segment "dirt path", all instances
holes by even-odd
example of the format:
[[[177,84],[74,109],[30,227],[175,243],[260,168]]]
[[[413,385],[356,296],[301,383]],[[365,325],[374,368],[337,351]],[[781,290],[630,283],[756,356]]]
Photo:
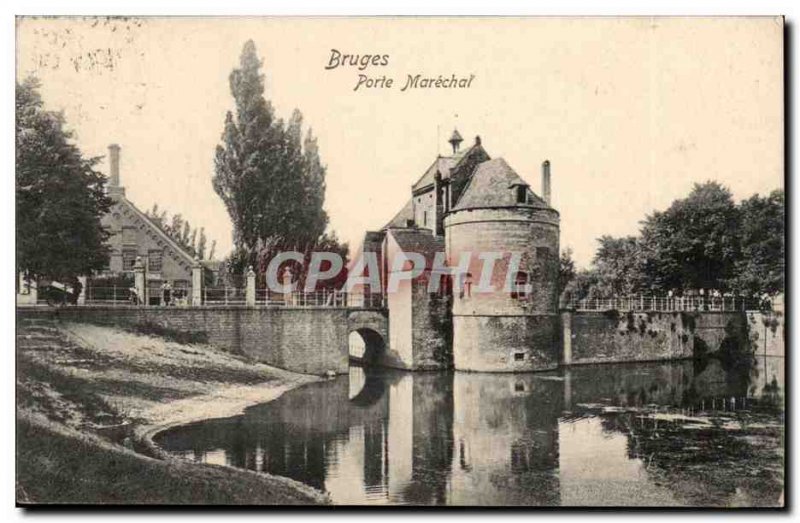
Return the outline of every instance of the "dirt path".
[[[147,458],[129,451],[138,440],[151,455],[167,458],[152,443],[152,436],[164,428],[203,419],[236,415],[249,406],[273,400],[290,389],[320,379],[274,368],[204,345],[184,345],[154,337],[98,326],[41,320],[20,320],[17,332],[17,386],[18,430],[26,430],[26,438],[34,444],[38,433],[46,440],[78,439],[77,446],[90,446],[102,463],[103,457],[118,452],[128,453],[128,459],[141,459],[157,471],[162,470]],[[273,501],[263,489],[249,501],[256,503],[326,502],[324,495],[296,483],[293,497],[286,494],[295,481],[228,469],[224,477],[235,478],[238,473],[249,477],[239,485],[250,485],[261,480],[271,484],[277,494]],[[64,501],[60,491],[73,491],[65,485],[52,485],[43,491],[34,481],[39,456],[34,448],[21,448],[22,455],[29,463],[28,486],[18,484],[23,501]],[[249,502],[234,480],[223,482],[222,492],[210,495],[217,504],[227,498],[233,503]],[[184,472],[196,470],[199,477],[209,473],[201,471],[206,465],[172,463]],[[98,500],[88,488],[83,491],[87,500]],[[102,471],[92,462],[94,476],[103,477]],[[154,489],[155,502],[166,502]],[[49,463],[59,456],[50,456],[44,463]],[[231,492],[225,496],[225,484]],[[161,477],[151,470],[150,476]],[[193,502],[205,502],[194,497]]]

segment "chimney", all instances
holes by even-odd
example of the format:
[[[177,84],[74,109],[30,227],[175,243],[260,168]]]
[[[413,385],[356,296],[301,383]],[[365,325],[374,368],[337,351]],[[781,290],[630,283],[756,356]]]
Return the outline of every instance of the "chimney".
[[[550,206],[551,204],[551,183],[550,168],[550,164],[549,160],[545,160],[542,165],[542,191],[543,197],[547,205]]]
[[[120,187],[120,174],[119,170],[120,152],[120,146],[116,144],[112,144],[108,146],[109,151],[110,171],[110,176],[109,187]]]

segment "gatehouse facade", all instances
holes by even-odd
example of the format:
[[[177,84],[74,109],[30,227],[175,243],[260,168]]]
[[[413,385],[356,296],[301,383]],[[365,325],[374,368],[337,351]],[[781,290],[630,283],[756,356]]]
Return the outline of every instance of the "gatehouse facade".
[[[542,163],[542,195],[537,195],[503,158],[491,158],[478,136],[472,145],[462,148],[463,139],[456,129],[449,140],[452,155],[438,156],[412,187],[409,201],[381,230],[366,233],[362,251],[376,253],[380,261],[382,286],[389,312],[389,350],[398,367],[417,370],[451,368],[476,371],[531,371],[557,368],[559,361],[558,273],[559,269],[559,213],[550,206],[550,163]],[[404,269],[393,261],[409,252],[423,255],[426,265],[422,274],[409,282],[402,282],[398,290],[386,290],[392,270]],[[503,257],[494,261],[491,277],[492,292],[475,292],[484,274],[488,253],[501,253]],[[430,292],[430,278],[440,278],[437,292]],[[434,263],[438,254],[447,262],[443,270]],[[519,256],[518,263],[511,263],[512,253]],[[513,278],[510,291],[504,280]],[[468,267],[460,266],[468,258]]]

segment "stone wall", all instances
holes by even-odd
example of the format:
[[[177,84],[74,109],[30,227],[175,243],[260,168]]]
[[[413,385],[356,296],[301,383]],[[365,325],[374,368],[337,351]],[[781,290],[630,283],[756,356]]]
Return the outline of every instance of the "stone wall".
[[[453,316],[454,341],[453,345],[454,363],[457,370],[496,372],[525,372],[554,369],[558,367],[560,350],[558,342],[559,319],[557,315],[537,315],[533,316]]]
[[[426,370],[449,369],[453,368],[451,303],[452,297],[428,292],[428,276],[426,273],[412,283],[412,304],[411,319],[413,358],[413,370]]]
[[[223,307],[183,308],[163,307],[133,308],[123,307],[78,307],[38,309],[18,309],[18,316],[44,317],[118,327],[140,328],[152,331],[162,330],[168,333],[191,335],[193,339],[205,342],[231,352],[246,355],[258,361],[296,372],[318,374],[331,370],[338,373],[348,373],[348,310],[328,308],[278,309],[235,307]]]
[[[744,313],[726,312],[628,312],[606,311],[602,312],[566,312],[562,314],[563,346],[562,363],[567,364],[610,363],[684,359],[725,350],[747,348],[747,327]]]
[[[559,220],[557,211],[528,207],[473,209],[448,214],[445,220],[447,257],[452,265],[457,264],[464,253],[473,253],[468,271],[472,275],[473,287],[469,288],[463,282],[454,289],[453,306],[453,343],[454,365],[457,370],[508,372],[536,371],[557,368],[559,361],[559,321],[557,313],[557,295],[559,243]],[[476,254],[492,252],[501,253],[507,256],[495,264],[491,282],[494,291],[482,293],[475,289],[483,269],[483,262]],[[530,290],[522,295],[504,288],[509,276],[510,253],[521,255],[519,271],[527,277]]]

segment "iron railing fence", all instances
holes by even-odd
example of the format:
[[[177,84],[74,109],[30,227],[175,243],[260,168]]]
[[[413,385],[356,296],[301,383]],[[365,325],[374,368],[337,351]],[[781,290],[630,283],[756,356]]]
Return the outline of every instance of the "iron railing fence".
[[[204,287],[202,291],[202,303],[205,305],[246,305],[246,293],[245,288],[237,287],[221,287]]]
[[[85,299],[85,303],[99,305],[133,305],[138,304],[136,294],[130,287],[120,286],[96,286],[88,285],[84,291]]]
[[[373,294],[349,293],[337,290],[327,290],[308,292],[299,292],[283,293],[271,291],[267,289],[256,289],[256,306],[277,307],[328,307],[351,308],[380,308],[384,306],[384,297],[379,294]]]
[[[133,287],[117,286],[90,286],[84,290],[84,304],[89,305],[109,305],[113,306],[136,305],[143,305],[143,297],[138,294]],[[162,306],[166,305],[175,306],[187,306],[191,305],[192,288],[171,288],[169,294],[169,304],[165,298],[164,291],[160,288],[148,288],[147,293],[147,305]]]
[[[642,296],[585,299],[571,301],[569,308],[579,311],[604,311],[608,310],[629,311],[676,312],[712,311],[717,312],[759,310],[765,308],[765,304],[758,299],[739,297],[703,297],[699,296],[683,297],[668,297],[646,296]]]

